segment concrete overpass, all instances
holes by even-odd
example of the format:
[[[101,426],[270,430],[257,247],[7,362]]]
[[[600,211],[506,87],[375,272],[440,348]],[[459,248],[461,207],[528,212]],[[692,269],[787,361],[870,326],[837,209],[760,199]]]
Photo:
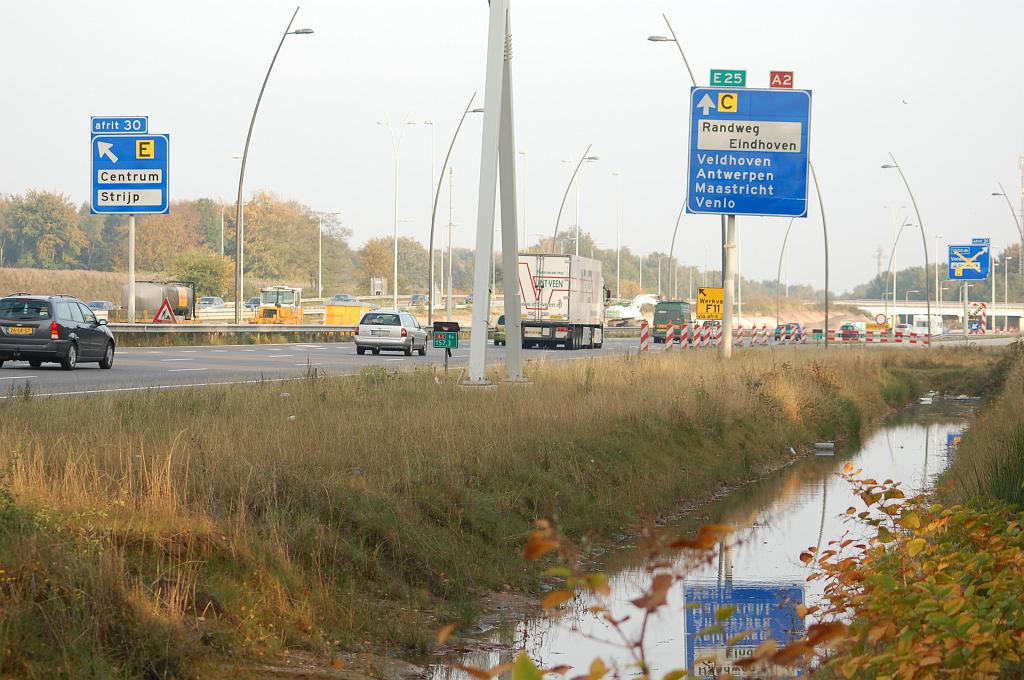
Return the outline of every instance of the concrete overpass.
[[[910,323],[915,315],[927,315],[927,306],[923,300],[898,301],[894,305],[892,301],[870,300],[846,300],[836,299],[835,304],[854,306],[864,310],[869,316],[874,317],[880,314],[899,317],[899,321]],[[984,302],[987,306],[988,329],[991,330],[993,321],[997,321],[997,328],[1001,330],[1004,325],[1004,318],[1008,316],[1008,328],[1016,331],[1021,328],[1021,319],[1024,315],[1024,303],[999,303],[993,308],[990,300],[976,300],[972,302]],[[961,302],[943,300],[941,307],[934,300],[931,305],[932,314],[941,314],[945,322],[963,323],[963,306]]]

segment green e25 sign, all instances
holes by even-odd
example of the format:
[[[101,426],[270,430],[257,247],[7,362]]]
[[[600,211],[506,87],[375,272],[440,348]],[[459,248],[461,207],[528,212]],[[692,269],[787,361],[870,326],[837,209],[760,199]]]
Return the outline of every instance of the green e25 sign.
[[[711,69],[710,86],[717,86],[746,87],[746,70],[722,69]]]

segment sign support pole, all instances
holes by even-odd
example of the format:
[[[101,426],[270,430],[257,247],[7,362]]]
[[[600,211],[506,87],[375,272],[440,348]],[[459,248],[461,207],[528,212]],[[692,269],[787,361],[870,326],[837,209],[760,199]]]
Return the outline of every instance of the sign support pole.
[[[128,290],[127,313],[129,323],[134,323],[136,316],[136,297],[135,244],[136,216],[130,213],[129,218],[128,241]]]
[[[736,215],[726,215],[725,219],[726,229],[726,244],[723,251],[724,262],[723,281],[723,311],[722,334],[720,349],[720,358],[724,360],[730,359],[732,355],[733,307],[734,300],[735,284],[734,274],[735,268],[736,222]]]
[[[965,282],[962,284],[963,298],[963,334],[965,343],[967,343],[969,339],[969,325],[970,323],[968,314],[969,306],[968,297],[969,299],[969,284]]]
[[[511,382],[524,382],[522,366],[521,318],[518,267],[518,205],[515,168],[516,152],[514,124],[511,62],[512,54],[510,15],[506,8],[505,29],[505,45],[502,86],[501,116],[499,138],[499,173],[501,216],[503,283],[504,293],[503,303],[506,325],[506,362],[507,380]],[[514,339],[510,346],[508,341],[510,337]]]
[[[486,378],[486,353],[490,295],[488,293],[489,279],[493,248],[494,217],[495,211],[503,96],[505,51],[506,47],[509,0],[491,0],[489,22],[482,141],[473,291],[474,301],[472,315],[469,375],[465,384],[483,386],[489,384]]]

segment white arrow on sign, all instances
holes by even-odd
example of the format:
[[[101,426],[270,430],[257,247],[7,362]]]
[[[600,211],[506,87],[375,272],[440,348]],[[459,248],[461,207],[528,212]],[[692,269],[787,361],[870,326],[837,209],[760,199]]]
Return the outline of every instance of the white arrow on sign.
[[[718,109],[708,94],[705,94],[699,103],[698,102],[697,108],[703,109],[702,110],[703,115],[708,115],[709,109]]]
[[[117,163],[119,158],[111,151],[112,147],[112,144],[100,141],[96,143],[98,152],[100,158],[107,156],[112,162]]]

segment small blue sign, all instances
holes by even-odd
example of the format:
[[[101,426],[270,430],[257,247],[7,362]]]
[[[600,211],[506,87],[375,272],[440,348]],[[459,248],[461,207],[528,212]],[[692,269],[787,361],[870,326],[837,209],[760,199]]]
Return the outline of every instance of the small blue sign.
[[[963,436],[963,432],[952,432],[947,434],[947,448],[953,449],[959,446],[961,442]]]
[[[91,141],[91,211],[95,214],[156,214],[167,213],[169,209],[168,187],[169,135],[114,135],[93,135]]]
[[[970,245],[949,245],[949,280],[984,280],[989,277],[990,269],[990,247],[988,239],[974,239],[974,243]]]
[[[688,213],[802,217],[807,215],[809,139],[811,110],[811,92],[807,90],[757,89],[733,89],[694,87],[691,92],[690,151],[686,209]]]
[[[148,116],[92,116],[90,125],[92,134],[143,134],[148,133]]]
[[[802,637],[805,631],[804,619],[797,613],[795,607],[805,601],[803,585],[796,583],[762,584],[739,584],[711,582],[688,584],[685,591],[686,608],[685,621],[687,668],[696,678],[717,678],[729,671],[735,677],[744,677],[745,672],[732,665],[735,661],[750,656],[758,645],[768,640],[775,640],[781,647],[791,641]],[[732,615],[723,622],[718,621],[715,615],[719,608],[731,605],[737,607]],[[724,629],[721,633],[703,635],[701,631],[721,623]],[[748,636],[732,645],[728,644],[729,638],[748,630]]]

